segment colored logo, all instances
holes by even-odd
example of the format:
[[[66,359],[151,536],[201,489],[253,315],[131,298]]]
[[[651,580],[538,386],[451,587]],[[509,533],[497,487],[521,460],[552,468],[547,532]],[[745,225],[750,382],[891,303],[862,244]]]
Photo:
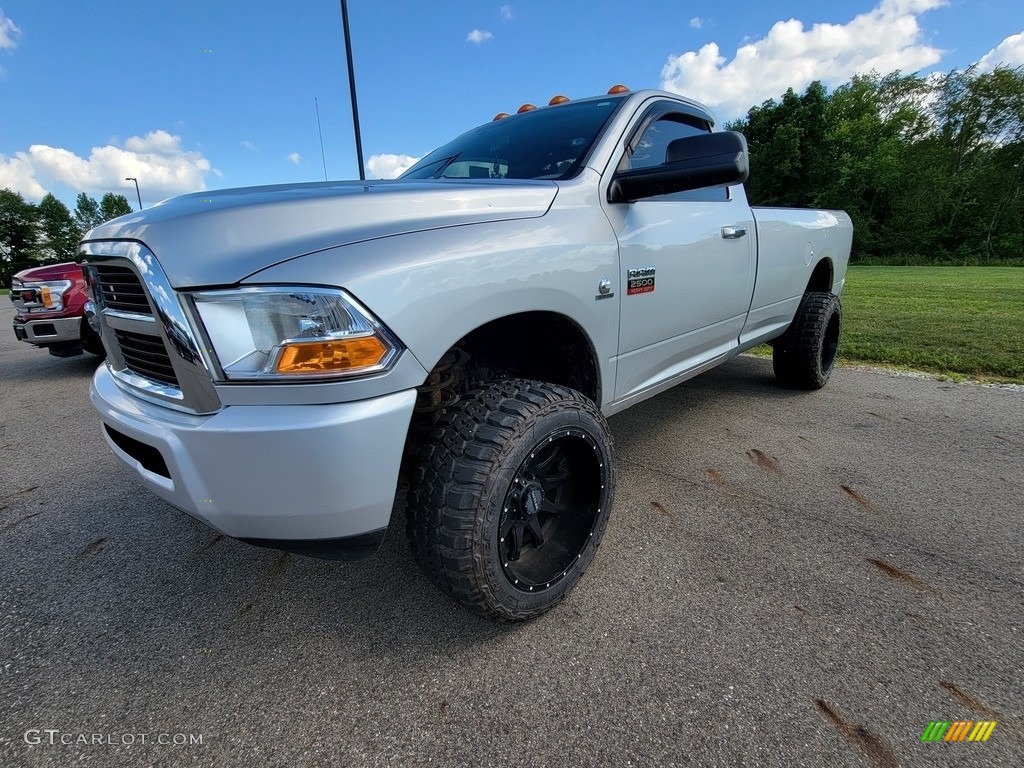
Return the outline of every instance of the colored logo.
[[[627,295],[632,295],[653,292],[655,289],[655,279],[656,269],[652,267],[629,269],[627,273]]]
[[[987,741],[997,725],[997,721],[931,721],[925,729],[921,736],[921,742],[934,742]]]

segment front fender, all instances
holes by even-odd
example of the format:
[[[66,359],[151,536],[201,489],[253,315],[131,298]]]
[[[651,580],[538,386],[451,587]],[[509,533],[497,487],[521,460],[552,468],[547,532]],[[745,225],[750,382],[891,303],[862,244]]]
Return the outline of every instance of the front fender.
[[[619,280],[617,243],[606,219],[587,205],[553,210],[537,219],[483,223],[389,237],[323,251],[265,269],[247,279],[245,284],[314,283],[344,287],[388,326],[408,348],[427,372],[454,343],[480,326],[499,318],[527,311],[549,311],[571,318],[591,340],[601,367],[601,391],[610,395],[614,390],[614,360],[618,344]],[[612,296],[598,299],[601,280],[612,281]],[[523,343],[543,343],[543,339],[523,339]]]

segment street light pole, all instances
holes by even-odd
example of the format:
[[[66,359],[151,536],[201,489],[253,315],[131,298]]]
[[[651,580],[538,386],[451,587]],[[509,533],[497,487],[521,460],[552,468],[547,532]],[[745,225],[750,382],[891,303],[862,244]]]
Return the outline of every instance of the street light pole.
[[[136,177],[125,177],[125,180],[130,180],[134,182],[136,187],[137,194],[139,205],[139,210],[141,211],[143,206],[142,205],[141,196],[137,179]]]

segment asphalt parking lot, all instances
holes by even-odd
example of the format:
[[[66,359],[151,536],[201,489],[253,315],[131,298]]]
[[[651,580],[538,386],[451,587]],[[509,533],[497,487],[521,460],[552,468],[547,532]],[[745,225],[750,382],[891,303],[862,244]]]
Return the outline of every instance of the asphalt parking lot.
[[[437,592],[413,564],[398,524],[376,557],[358,564],[329,563],[258,549],[222,537],[142,491],[107,451],[86,396],[94,358],[57,359],[13,340],[9,301],[0,301],[0,765],[315,765],[630,766],[712,765],[907,766],[1024,765],[1024,518],[1024,392],[842,369],[821,393],[792,393],[774,387],[769,361],[744,357],[613,418],[619,469],[616,507],[601,551],[579,587],[555,611],[524,625],[498,626],[468,614]],[[998,724],[985,743],[921,743],[921,733],[934,720],[995,720]]]

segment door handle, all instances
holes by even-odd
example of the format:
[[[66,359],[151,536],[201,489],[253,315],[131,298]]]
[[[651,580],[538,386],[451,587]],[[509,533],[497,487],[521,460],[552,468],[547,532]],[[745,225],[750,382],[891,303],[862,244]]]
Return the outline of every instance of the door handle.
[[[727,226],[721,228],[721,236],[725,239],[736,239],[744,237],[747,233],[746,228],[741,226]]]

